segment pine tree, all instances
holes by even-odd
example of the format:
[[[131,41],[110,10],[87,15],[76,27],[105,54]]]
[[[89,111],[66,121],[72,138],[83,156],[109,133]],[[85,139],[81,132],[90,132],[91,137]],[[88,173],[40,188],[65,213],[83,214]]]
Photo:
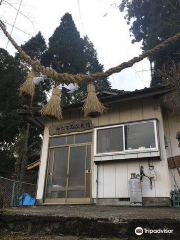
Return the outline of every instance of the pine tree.
[[[49,66],[53,67],[57,71],[62,73],[81,74],[86,74],[96,72],[98,71],[103,72],[103,66],[99,62],[97,57],[97,53],[93,45],[86,36],[83,40],[81,37],[70,14],[67,13],[62,17],[60,26],[56,28],[53,35],[49,40],[49,48],[42,57],[42,62],[45,66]],[[77,100],[85,96],[86,92],[86,84],[81,83],[79,90],[70,95],[66,95],[67,100],[69,103]],[[102,87],[107,88],[111,87],[107,79],[100,81],[96,81],[95,85],[99,88]]]

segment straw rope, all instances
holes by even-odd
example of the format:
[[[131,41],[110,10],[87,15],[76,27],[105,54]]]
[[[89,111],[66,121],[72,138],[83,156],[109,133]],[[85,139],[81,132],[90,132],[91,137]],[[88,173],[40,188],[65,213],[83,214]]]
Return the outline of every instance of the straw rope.
[[[61,106],[60,102],[60,98],[61,90],[57,87],[53,89],[53,92],[51,98],[47,104],[40,110],[40,112],[43,116],[47,116],[51,118],[55,118],[56,119],[61,120],[63,119]]]
[[[34,72],[33,70],[29,72],[26,80],[20,87],[19,90],[19,95],[22,96],[24,95],[22,94],[24,94],[30,97],[31,98],[35,97],[34,96],[35,90],[35,85],[33,81],[33,79],[37,74],[37,72]]]
[[[103,114],[107,110],[104,106],[99,100],[96,94],[96,90],[94,85],[95,84],[91,83],[87,86],[87,97],[85,102],[82,108],[82,109],[84,112],[84,117],[88,117],[86,116],[93,117],[97,117]]]
[[[87,75],[80,74],[78,75],[74,75],[66,73],[59,73],[54,70],[54,69],[42,66],[39,61],[32,60],[17,44],[7,31],[5,26],[3,22],[1,20],[0,22],[0,26],[6,36],[12,44],[18,51],[20,54],[28,64],[32,67],[34,71],[39,72],[43,73],[42,74],[52,78],[57,82],[60,83],[79,83],[83,81],[90,82],[92,82],[99,79],[103,79],[115,73],[121,72],[124,69],[131,67],[136,63],[139,62],[145,58],[156,54],[171,44],[175,42],[180,39],[180,32],[164,41],[164,42],[158,45],[152,49],[145,52],[141,54],[137,57],[132,58],[131,60],[127,62],[123,62],[123,63],[104,72],[99,72]]]

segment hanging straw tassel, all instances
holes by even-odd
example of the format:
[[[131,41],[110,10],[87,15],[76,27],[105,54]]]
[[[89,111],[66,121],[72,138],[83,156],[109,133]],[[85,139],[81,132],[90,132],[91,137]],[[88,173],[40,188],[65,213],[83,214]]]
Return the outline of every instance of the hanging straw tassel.
[[[98,117],[102,114],[107,110],[99,100],[97,96],[96,97],[96,92],[95,87],[92,82],[87,87],[87,91],[88,93],[87,98],[83,106],[84,116],[86,117],[88,116],[93,118]]]
[[[25,95],[31,97],[29,98],[33,98],[35,91],[35,85],[33,81],[33,79],[37,74],[36,72],[32,70],[33,71],[30,71],[25,82],[23,83],[19,89],[19,93],[21,97],[22,96]]]
[[[45,116],[46,116],[60,120],[64,119],[63,118],[62,115],[62,111],[60,103],[60,96],[61,90],[57,87],[53,89],[53,90],[52,96],[49,102],[41,109],[40,113]]]

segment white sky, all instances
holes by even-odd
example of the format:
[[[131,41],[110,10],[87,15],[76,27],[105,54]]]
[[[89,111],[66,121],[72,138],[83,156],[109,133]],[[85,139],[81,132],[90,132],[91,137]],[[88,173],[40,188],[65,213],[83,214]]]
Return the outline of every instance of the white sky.
[[[33,36],[40,30],[48,43],[48,39],[54,32],[55,28],[59,26],[61,17],[67,12],[71,14],[78,30],[83,37],[86,33],[94,45],[97,51],[100,63],[104,65],[104,69],[106,70],[111,67],[118,65],[124,61],[128,61],[133,57],[138,55],[142,52],[141,47],[141,43],[132,44],[130,36],[129,28],[124,18],[124,14],[120,12],[118,8],[109,6],[114,3],[120,4],[121,0],[79,0],[79,6],[78,4],[78,0],[53,0],[49,1],[45,0],[22,0],[22,4],[20,10],[24,15],[31,19],[29,20],[20,14],[17,17],[15,25],[18,28],[28,33]],[[109,78],[113,88],[128,90],[140,89],[145,87],[149,87],[150,81],[149,61],[146,59],[134,65],[134,67],[123,70],[121,73],[115,74]],[[17,12],[3,0],[4,1],[0,9],[0,19],[5,21],[13,25]],[[19,45],[23,44],[31,38],[30,36],[21,32],[14,28],[12,36]],[[4,36],[2,31],[0,31],[0,47],[7,49],[12,55],[16,51],[10,43],[7,44],[7,38]],[[6,0],[17,9],[21,0]],[[7,30],[11,32],[12,27],[7,24]]]

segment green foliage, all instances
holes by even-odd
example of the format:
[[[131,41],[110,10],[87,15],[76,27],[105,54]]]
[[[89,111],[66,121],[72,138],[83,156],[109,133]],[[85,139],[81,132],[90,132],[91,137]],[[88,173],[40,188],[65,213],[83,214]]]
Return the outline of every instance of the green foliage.
[[[10,56],[7,51],[1,48],[0,51],[0,104],[0,145],[0,172],[3,176],[7,174],[14,169],[14,158],[11,149],[13,143],[15,139],[15,137],[18,132],[18,127],[23,125],[23,121],[17,114],[17,109],[19,108],[20,104],[19,100],[18,91],[19,86],[23,83],[25,74],[24,70],[19,61]]]
[[[10,56],[6,50],[0,49],[0,104],[0,168],[0,174],[4,176],[10,176],[15,169],[15,159],[13,154],[14,152],[15,143],[16,143],[19,135],[22,130],[27,128],[27,122],[17,114],[17,110],[23,105],[30,105],[30,101],[26,99],[20,99],[18,90],[21,84],[23,84],[27,75],[29,68],[23,59],[18,54],[14,57]],[[21,46],[23,49],[25,51],[34,59],[40,60],[42,55],[46,48],[46,43],[40,32],[35,37],[31,38],[25,45]],[[26,149],[25,142],[23,142],[25,147],[21,146],[22,154],[27,155],[29,159],[25,162],[30,161],[30,157],[34,154],[39,153],[41,142],[40,134],[43,133],[41,129],[34,128],[30,128],[28,138],[28,142],[31,147],[31,151],[28,149],[28,155],[23,152],[23,150]],[[50,84],[42,83],[36,87],[36,89],[33,106],[42,105],[46,104],[46,95],[44,90],[50,90]]]
[[[42,58],[42,62],[48,67],[50,66],[54,68],[56,71],[61,72],[66,72],[74,74],[83,73],[85,73],[85,68],[86,64],[83,51],[84,43],[83,44],[83,39],[80,38],[80,34],[77,30],[71,15],[67,13],[62,17],[60,26],[56,28],[56,29],[53,34],[49,39],[49,47],[47,51],[45,53]]]
[[[60,26],[56,28],[53,34],[49,39],[49,47],[42,57],[42,62],[45,66],[49,67],[53,67],[57,71],[62,73],[81,74],[79,73],[86,74],[96,72],[103,72],[103,66],[99,62],[97,57],[97,53],[92,43],[87,36],[83,39],[81,37],[70,14],[67,13],[62,17]],[[68,102],[75,101],[85,96],[86,92],[86,84],[80,84],[80,89],[73,94],[66,96]],[[105,88],[110,88],[110,84],[107,79],[103,79],[105,80],[95,82],[96,88],[104,87]]]
[[[33,37],[23,45],[21,45],[21,48],[33,59],[37,60],[41,62],[42,55],[43,55],[47,48],[47,46],[44,38],[41,33],[42,32],[38,32],[38,34],[34,37]],[[46,95],[45,91],[49,91],[51,87],[50,81],[46,80],[46,82],[44,83],[40,83],[35,89],[35,94],[33,102],[33,106],[41,106],[45,104],[46,104]],[[22,58],[19,53],[17,53],[15,58],[19,60],[26,71],[28,71],[29,70],[29,66]],[[26,103],[29,104],[29,102]]]
[[[161,43],[166,39],[174,35],[180,31],[180,1],[176,0],[173,1],[169,0],[132,0],[134,1],[127,0],[123,0],[120,6],[121,11],[127,10],[126,19],[128,24],[130,24],[130,31],[133,35],[132,43],[142,41],[143,46],[143,50],[147,50],[152,48]],[[158,69],[162,68],[163,64],[171,61],[171,59],[179,60],[177,53],[180,50],[179,41],[172,46],[168,47],[152,57],[151,57],[150,61],[154,63],[154,73]],[[158,77],[153,74],[151,85],[162,82],[158,81]]]
[[[33,135],[31,134],[30,133],[30,125],[28,124],[26,128],[27,129],[23,128],[19,129],[19,133],[16,136],[16,138],[13,147],[13,153],[15,154],[16,158],[15,174],[16,174],[18,180],[23,180],[24,175],[26,167],[28,163],[28,160],[36,154],[37,154],[37,144],[39,139],[36,139],[37,135],[35,133],[34,135],[33,142],[30,135]]]
[[[30,101],[23,99],[19,99],[18,90],[20,86],[24,81],[30,69],[24,60],[17,53],[15,57],[10,56],[6,50],[0,48],[0,121],[0,174],[7,176],[9,172],[13,172],[15,168],[15,161],[17,161],[16,165],[17,171],[19,176],[25,174],[23,173],[26,163],[31,161],[31,157],[39,153],[41,142],[40,134],[43,133],[41,129],[29,127],[28,136],[28,145],[31,147],[27,147],[27,136],[24,131],[27,131],[27,122],[17,114],[17,110],[23,105],[30,105]],[[32,58],[37,60],[48,67],[52,67],[59,72],[65,72],[73,74],[85,74],[103,71],[103,66],[98,62],[97,53],[92,43],[87,36],[83,39],[77,30],[71,15],[67,13],[62,17],[60,26],[56,28],[53,35],[49,40],[49,47],[47,48],[44,38],[40,32],[23,45],[20,47]],[[52,81],[46,81],[36,86],[35,94],[33,102],[33,106],[41,106],[46,104],[46,91],[49,91],[52,87]],[[80,89],[73,94],[68,94],[66,97],[69,103],[77,100],[85,96],[86,92],[86,84],[80,84]],[[97,90],[104,88],[110,88],[110,85],[107,79],[95,82]],[[18,159],[14,159],[14,152],[18,153]]]

